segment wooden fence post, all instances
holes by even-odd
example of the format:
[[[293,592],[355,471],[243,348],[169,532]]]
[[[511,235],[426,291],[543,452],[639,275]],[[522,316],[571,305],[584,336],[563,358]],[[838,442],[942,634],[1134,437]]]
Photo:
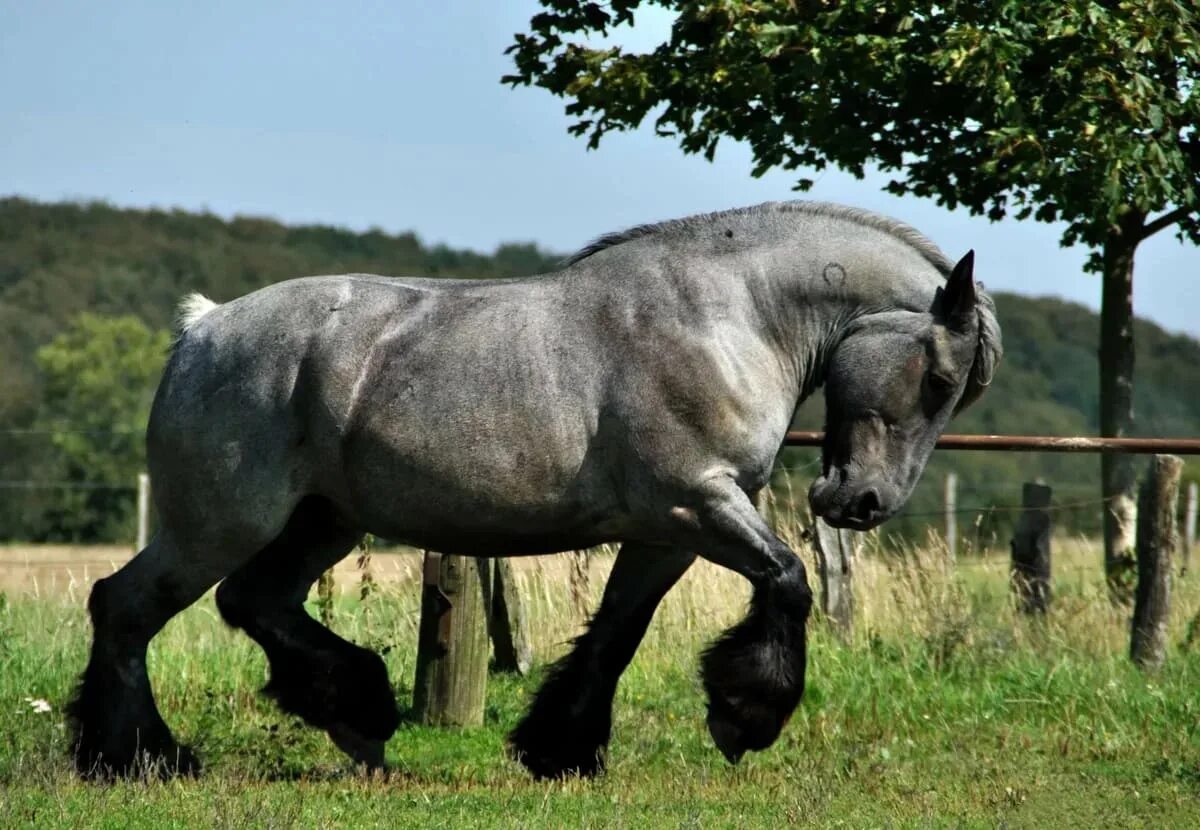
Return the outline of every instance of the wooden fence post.
[[[947,548],[951,562],[956,561],[957,551],[957,519],[956,515],[957,507],[957,475],[953,472],[948,472],[945,479],[944,492],[945,532]]]
[[[497,671],[526,675],[532,664],[532,653],[528,619],[523,599],[519,594],[513,566],[509,558],[498,558],[494,564],[494,589],[492,595],[491,634],[494,658],[494,666]]]
[[[135,554],[147,548],[150,536],[150,503],[151,499],[149,474],[144,472],[137,475],[137,531]]]
[[[1198,500],[1200,500],[1200,486],[1194,481],[1188,484],[1183,534],[1182,564],[1181,573],[1186,573],[1191,563],[1191,555],[1196,542]]]
[[[1139,494],[1137,536],[1137,585],[1131,635],[1131,659],[1144,669],[1156,670],[1165,662],[1170,600],[1171,566],[1172,551],[1175,543],[1178,488],[1183,462],[1178,456],[1154,455]]]
[[[862,543],[862,534],[851,530],[833,528],[817,517],[813,526],[814,545],[821,584],[821,610],[843,642],[849,639],[852,631],[854,607],[852,581],[853,561]]]
[[[590,587],[590,558],[585,550],[577,550],[570,553],[571,570],[569,582],[572,601],[577,619],[581,622],[587,622],[591,610]]]
[[[1050,601],[1052,521],[1050,511],[1052,488],[1042,483],[1027,482],[1022,486],[1022,511],[1017,520],[1011,545],[1012,566],[1011,577],[1012,587],[1022,611],[1027,614],[1044,613]]]
[[[489,650],[488,625],[492,584],[490,560],[426,552],[424,556],[422,603],[414,691],[414,712],[423,724],[458,726],[482,725],[483,719]]]

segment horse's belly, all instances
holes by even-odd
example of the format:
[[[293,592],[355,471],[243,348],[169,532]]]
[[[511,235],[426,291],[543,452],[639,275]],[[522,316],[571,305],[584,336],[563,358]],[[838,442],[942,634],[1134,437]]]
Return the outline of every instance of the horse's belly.
[[[354,508],[363,527],[379,536],[418,547],[450,553],[490,556],[546,553],[585,548],[625,536],[628,523],[616,510],[607,511],[566,501],[557,505],[518,504],[502,500],[458,499],[456,495],[409,492],[407,499],[373,499]]]
[[[546,435],[543,441],[494,441],[488,436],[464,436],[433,428],[408,433],[419,438],[376,436],[355,441],[346,448],[345,469],[349,513],[366,529],[395,540],[439,550],[483,553],[535,553],[584,546],[619,535],[625,524],[621,505],[600,471],[589,465],[586,452]]]

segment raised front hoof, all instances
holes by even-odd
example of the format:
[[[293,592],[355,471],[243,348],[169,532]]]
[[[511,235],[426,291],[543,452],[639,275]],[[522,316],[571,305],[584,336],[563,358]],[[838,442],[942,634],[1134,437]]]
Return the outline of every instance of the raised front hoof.
[[[329,727],[327,731],[333,743],[359,766],[365,766],[368,772],[381,771],[385,769],[385,747],[386,741],[364,736],[342,722]]]
[[[300,660],[288,653],[272,655],[270,681],[262,691],[285,711],[299,716],[312,726],[327,731],[336,743],[341,739],[333,734],[345,735],[352,746],[378,744],[368,752],[382,753],[382,746],[395,732],[399,725],[400,717],[384,663],[377,654],[347,644],[347,652],[327,663],[304,655]],[[349,750],[337,744],[353,758],[356,752],[367,752],[360,748]]]
[[[737,763],[747,751],[760,751],[771,746],[777,739],[802,697],[804,685],[803,654],[795,655],[763,642],[747,647],[727,638],[717,643],[705,655],[702,662],[702,680],[708,699],[707,726],[716,746],[730,763]]]
[[[734,708],[710,703],[707,719],[707,726],[717,748],[730,764],[737,764],[747,751],[760,751],[769,747],[775,742],[788,718],[760,711],[756,716],[746,717]]]
[[[606,741],[583,740],[571,735],[572,729],[556,730],[540,728],[527,717],[509,736],[508,746],[510,757],[522,764],[537,780],[560,779],[571,777],[592,778],[605,771]]]

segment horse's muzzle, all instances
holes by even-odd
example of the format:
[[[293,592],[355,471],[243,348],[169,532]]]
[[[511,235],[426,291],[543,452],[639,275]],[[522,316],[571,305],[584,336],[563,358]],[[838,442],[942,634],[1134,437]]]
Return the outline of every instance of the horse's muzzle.
[[[870,482],[857,486],[848,483],[840,470],[832,468],[829,475],[818,476],[809,489],[809,501],[814,514],[833,527],[857,530],[869,530],[881,524],[895,513],[896,500],[892,499],[890,489],[878,482]]]

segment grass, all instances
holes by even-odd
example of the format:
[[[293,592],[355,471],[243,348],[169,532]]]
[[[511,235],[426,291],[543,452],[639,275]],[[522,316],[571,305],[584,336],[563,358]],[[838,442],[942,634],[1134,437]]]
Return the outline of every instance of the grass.
[[[696,676],[697,654],[707,640],[741,614],[748,593],[738,577],[700,565],[668,597],[618,692],[609,773],[597,781],[533,782],[504,755],[503,741],[535,689],[545,662],[561,653],[580,624],[561,563],[523,569],[520,588],[531,607],[540,667],[531,678],[491,677],[485,726],[460,733],[405,724],[388,745],[389,775],[370,779],[351,770],[326,737],[281,714],[255,692],[265,682],[265,659],[247,639],[223,627],[209,597],[173,621],[151,647],[151,671],[163,713],[180,738],[199,747],[207,770],[198,781],[130,782],[107,787],[80,783],[70,773],[61,709],[84,659],[89,630],[78,600],[10,596],[0,604],[0,827],[235,827],[412,826],[495,827],[998,826],[1195,826],[1200,823],[1200,656],[1185,643],[1188,624],[1200,608],[1196,578],[1176,581],[1169,661],[1157,675],[1144,674],[1128,662],[1128,614],[1112,610],[1103,593],[1098,551],[1080,539],[1056,541],[1054,610],[1043,620],[1023,620],[1009,605],[1004,556],[973,556],[952,567],[936,544],[895,557],[868,550],[857,575],[858,628],[845,643],[818,621],[812,627],[808,693],[777,746],[729,768],[712,746],[703,725],[704,702]],[[335,630],[384,651],[400,701],[410,700],[418,602],[416,585],[388,585],[363,600],[346,581],[332,611]],[[610,558],[599,555],[589,567],[588,595],[598,596]]]

